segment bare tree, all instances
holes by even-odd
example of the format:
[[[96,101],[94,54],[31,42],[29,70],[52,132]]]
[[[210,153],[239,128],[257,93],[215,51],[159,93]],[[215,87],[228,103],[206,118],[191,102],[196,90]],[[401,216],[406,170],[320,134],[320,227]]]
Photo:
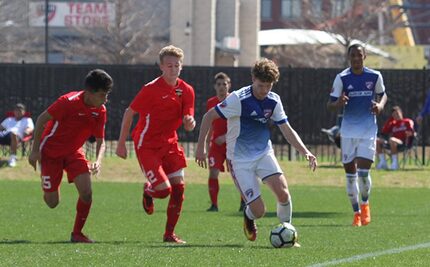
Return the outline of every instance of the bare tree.
[[[75,27],[72,32],[75,38],[58,38],[55,40],[54,49],[61,52],[72,61],[75,58],[84,59],[88,62],[107,64],[124,64],[151,63],[155,63],[154,55],[157,55],[158,50],[168,42],[169,34],[168,20],[169,16],[168,10],[166,10],[166,1],[146,0],[116,0],[105,2],[115,3],[115,22],[100,28],[93,28]],[[162,21],[166,21],[165,26]]]

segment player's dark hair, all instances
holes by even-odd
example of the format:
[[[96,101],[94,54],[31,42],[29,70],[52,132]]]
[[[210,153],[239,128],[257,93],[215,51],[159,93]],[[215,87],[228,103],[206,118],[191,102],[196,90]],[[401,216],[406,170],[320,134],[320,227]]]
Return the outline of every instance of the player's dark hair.
[[[264,82],[276,83],[279,79],[280,74],[279,71],[278,67],[273,61],[266,58],[257,61],[251,71],[253,77],[256,78],[261,81]]]
[[[90,71],[87,75],[85,79],[85,90],[93,92],[103,91],[104,92],[109,92],[112,90],[113,86],[113,80],[108,73],[101,69],[95,69]]]
[[[229,84],[231,81],[230,77],[225,73],[224,72],[221,72],[217,73],[214,77],[214,82],[215,84],[218,79],[222,79],[228,81]]]
[[[362,49],[364,54],[366,54],[366,50],[364,46],[362,44],[356,43],[357,44],[353,44],[348,47],[348,55],[350,55],[352,49],[360,49],[360,48]]]

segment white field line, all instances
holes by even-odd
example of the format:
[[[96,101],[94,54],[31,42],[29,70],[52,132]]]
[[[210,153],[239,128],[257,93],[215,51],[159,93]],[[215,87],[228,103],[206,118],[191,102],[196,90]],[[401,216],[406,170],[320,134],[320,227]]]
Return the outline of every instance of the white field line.
[[[402,253],[402,252],[416,250],[426,248],[430,248],[430,242],[428,243],[424,243],[411,246],[404,247],[391,249],[372,253],[368,253],[354,256],[347,258],[341,259],[337,259],[330,261],[325,262],[312,265],[308,266],[311,267],[320,267],[333,265],[352,262],[380,256],[385,255],[395,254]]]

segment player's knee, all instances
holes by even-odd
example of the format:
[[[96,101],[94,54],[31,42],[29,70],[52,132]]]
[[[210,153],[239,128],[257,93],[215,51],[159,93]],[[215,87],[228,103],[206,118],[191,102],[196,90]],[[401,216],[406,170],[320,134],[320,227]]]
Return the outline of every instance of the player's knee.
[[[90,190],[91,191],[84,192],[80,194],[80,196],[81,200],[87,203],[92,202],[92,191]]]
[[[58,199],[52,199],[44,198],[45,202],[49,208],[53,209],[53,207],[54,209],[57,205],[58,207],[59,201]]]
[[[172,187],[170,186],[166,188],[161,190],[157,190],[156,193],[158,197],[162,199],[167,197],[168,196],[172,193]]]
[[[283,191],[279,193],[277,197],[278,197],[278,202],[282,203],[286,203],[289,202],[290,198],[290,194],[289,194],[288,190]]]

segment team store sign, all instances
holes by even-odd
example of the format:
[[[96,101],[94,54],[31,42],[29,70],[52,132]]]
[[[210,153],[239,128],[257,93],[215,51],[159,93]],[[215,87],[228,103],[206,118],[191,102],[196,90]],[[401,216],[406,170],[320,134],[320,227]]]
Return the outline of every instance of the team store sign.
[[[113,24],[115,20],[115,4],[103,2],[50,2],[48,8],[48,25],[56,27],[86,27],[90,28],[97,27],[106,27]],[[30,14],[29,19],[29,25],[37,27],[45,26],[45,2],[30,2],[29,10]]]

